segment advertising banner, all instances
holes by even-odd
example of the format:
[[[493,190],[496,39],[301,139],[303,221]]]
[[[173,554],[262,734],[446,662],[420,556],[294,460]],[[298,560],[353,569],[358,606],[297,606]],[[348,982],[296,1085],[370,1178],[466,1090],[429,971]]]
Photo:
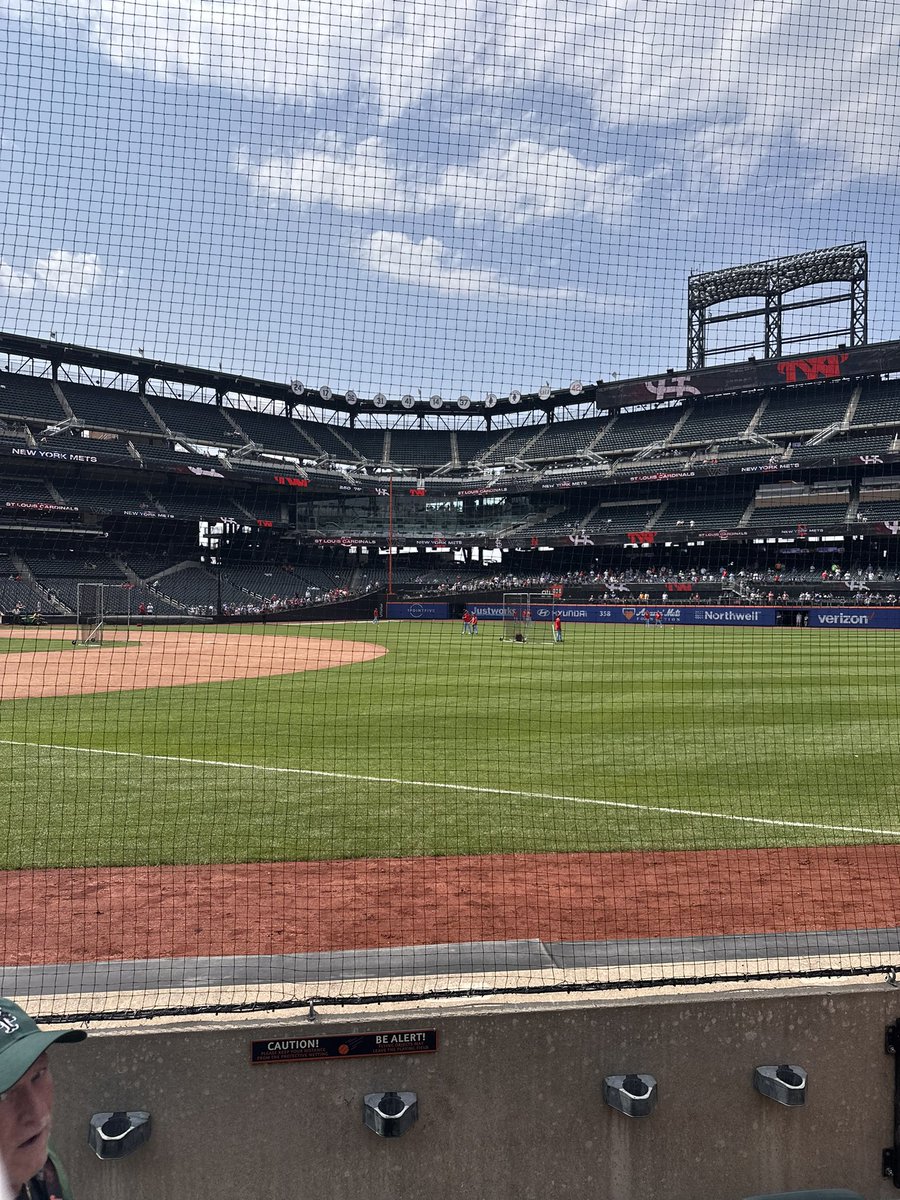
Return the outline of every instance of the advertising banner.
[[[450,606],[448,602],[428,602],[405,603],[399,602],[388,602],[386,606],[386,614],[389,619],[448,619]]]

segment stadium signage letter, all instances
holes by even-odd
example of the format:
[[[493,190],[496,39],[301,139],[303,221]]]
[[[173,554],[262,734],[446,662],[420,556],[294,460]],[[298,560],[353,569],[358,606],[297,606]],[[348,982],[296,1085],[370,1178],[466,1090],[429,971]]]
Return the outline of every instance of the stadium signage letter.
[[[787,362],[777,364],[777,369],[787,383],[795,383],[807,380],[839,378],[841,373],[840,369],[842,365],[850,356],[846,353],[839,353],[792,360]]]

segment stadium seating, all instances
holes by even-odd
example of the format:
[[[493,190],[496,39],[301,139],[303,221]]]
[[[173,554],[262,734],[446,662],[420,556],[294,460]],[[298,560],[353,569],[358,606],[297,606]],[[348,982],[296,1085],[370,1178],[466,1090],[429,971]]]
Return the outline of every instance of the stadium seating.
[[[359,456],[342,440],[345,433],[350,433],[349,428],[345,426],[334,427],[321,423],[306,421],[296,421],[297,425],[304,435],[311,439],[312,446],[311,455],[318,458],[320,454],[327,454],[339,462],[344,463],[352,463],[359,460]]]
[[[212,404],[192,402],[169,396],[148,395],[148,400],[167,428],[176,434],[182,435],[188,442],[205,443],[221,446],[236,446],[245,444],[244,440],[226,420],[221,408]]]
[[[60,380],[61,390],[76,417],[91,429],[104,429],[127,432],[141,432],[160,433],[159,426],[152,418],[136,393]]]
[[[900,384],[896,380],[883,384],[865,384],[852,423],[853,428],[876,425],[900,425]]]
[[[858,508],[857,519],[861,522],[900,520],[900,500],[886,500],[874,502],[861,502]]]
[[[769,400],[756,431],[765,435],[783,434],[788,432],[807,433],[824,428],[843,419],[846,413],[851,393],[846,384],[835,388],[824,389],[793,389],[781,396],[775,396]]]
[[[384,458],[385,440],[385,433],[384,429],[366,428],[352,429],[341,427],[340,432],[341,438],[350,445],[361,459],[375,463],[381,462]]]
[[[223,604],[242,605],[248,601],[248,593],[231,583],[224,571],[218,580],[214,572],[196,564],[190,564],[155,581],[152,590],[186,608],[193,606],[216,607],[220,594]]]
[[[747,428],[759,407],[760,401],[758,397],[744,400],[735,399],[725,403],[717,402],[696,403],[671,440],[671,445],[704,444],[708,445],[726,439],[738,438]]]
[[[203,455],[177,447],[161,443],[146,443],[135,446],[145,466],[151,468],[186,467],[190,465],[207,468],[218,465],[218,459]]]
[[[0,504],[9,503],[28,503],[53,505],[59,503],[50,491],[45,480],[36,478],[12,477],[0,477]]]
[[[86,511],[101,513],[118,513],[128,511],[153,510],[153,505],[146,493],[138,487],[119,483],[93,483],[79,478],[78,482],[65,480],[58,481],[57,488],[65,503]]]
[[[502,435],[504,431],[470,430],[457,430],[456,438],[460,463],[464,465],[471,465],[475,459],[481,459],[488,449],[494,445]]]
[[[26,375],[4,372],[0,372],[0,416],[24,418],[40,423],[62,422],[67,415],[53,390],[49,380]]]
[[[557,461],[569,458],[579,458],[608,422],[608,418],[585,418],[580,420],[555,422],[547,427],[536,443],[530,446],[525,456],[529,462]]]
[[[512,458],[522,458],[527,445],[536,438],[540,437],[546,427],[539,425],[528,425],[514,428],[504,435],[481,455],[481,460],[487,463],[496,463]]]
[[[301,458],[317,457],[314,447],[293,422],[285,416],[281,416],[242,409],[226,410],[234,421],[238,424],[250,440],[265,448]]]
[[[752,498],[752,493],[735,499],[705,500],[697,500],[693,501],[685,499],[670,501],[654,524],[654,529],[669,530],[684,527],[711,530],[736,527]]]
[[[802,445],[792,447],[790,451],[791,459],[842,457],[850,455],[880,453],[888,451],[894,435],[886,433],[855,437],[836,437],[816,446]]]
[[[237,505],[225,490],[212,493],[194,492],[186,488],[180,489],[153,488],[150,495],[163,512],[180,519],[192,521],[214,521],[223,519],[246,524],[250,519],[247,512]]]
[[[452,461],[452,449],[449,431],[391,430],[390,435],[389,458],[391,462],[404,466],[438,466]]]
[[[683,414],[683,408],[671,408],[650,412],[632,412],[620,414],[615,420],[609,423],[601,436],[591,449],[599,455],[618,452],[628,449],[641,449],[664,440],[671,432],[676,422]]]
[[[647,523],[660,506],[660,501],[632,504],[616,504],[604,503],[599,506],[589,522],[588,531],[603,533],[637,531],[644,529]]]
[[[792,505],[768,506],[756,507],[750,515],[749,527],[778,526],[788,527],[800,525],[834,526],[843,524],[846,519],[848,510],[848,503],[836,504],[797,503]]]

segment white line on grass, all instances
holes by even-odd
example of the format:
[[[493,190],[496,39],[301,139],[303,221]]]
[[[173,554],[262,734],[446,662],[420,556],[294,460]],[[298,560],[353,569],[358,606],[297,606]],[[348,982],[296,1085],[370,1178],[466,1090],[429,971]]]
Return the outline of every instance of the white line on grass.
[[[451,783],[364,775],[339,772],[267,765],[169,755],[158,755],[136,752],[0,739],[0,745],[77,754],[139,759],[146,761],[178,763],[182,765],[220,768],[422,788],[597,806],[635,811],[784,828],[795,828],[844,833],[859,833],[896,838],[900,838],[900,830],[838,825],[757,817],[612,800],[595,799],[575,796]]]

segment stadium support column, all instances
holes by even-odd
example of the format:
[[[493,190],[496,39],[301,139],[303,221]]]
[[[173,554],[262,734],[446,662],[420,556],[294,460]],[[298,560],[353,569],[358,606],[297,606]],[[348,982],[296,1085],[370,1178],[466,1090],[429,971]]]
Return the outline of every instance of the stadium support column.
[[[388,560],[387,589],[387,594],[388,600],[393,596],[393,555],[394,551],[393,528],[393,477],[391,476],[389,480],[388,499],[389,503]]]

